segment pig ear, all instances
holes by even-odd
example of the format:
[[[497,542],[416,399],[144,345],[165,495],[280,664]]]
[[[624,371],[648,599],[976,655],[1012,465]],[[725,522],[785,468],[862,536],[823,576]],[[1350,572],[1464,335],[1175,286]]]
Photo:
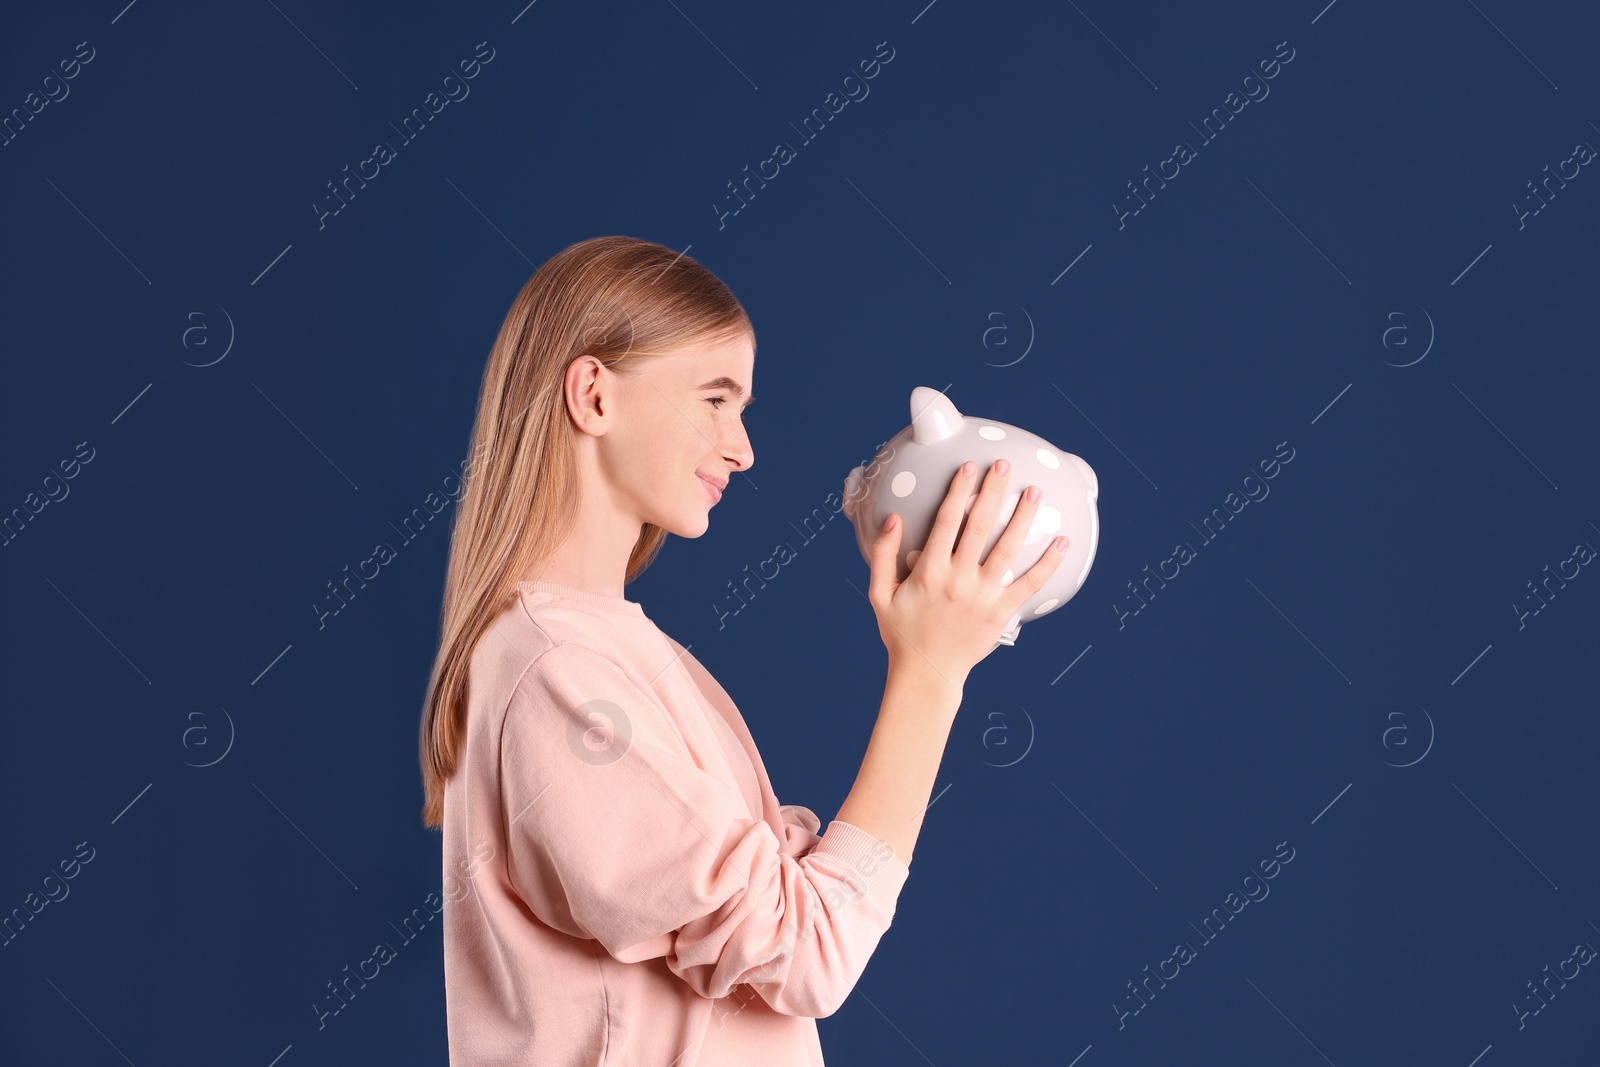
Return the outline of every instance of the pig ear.
[[[913,440],[919,444],[933,444],[954,436],[961,430],[964,420],[954,404],[941,392],[932,388],[919,386],[913,390],[910,400],[911,420],[913,428]]]

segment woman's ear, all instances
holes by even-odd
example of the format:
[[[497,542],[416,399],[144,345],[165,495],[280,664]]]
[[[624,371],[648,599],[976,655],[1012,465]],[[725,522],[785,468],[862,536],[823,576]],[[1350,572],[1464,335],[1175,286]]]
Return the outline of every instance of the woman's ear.
[[[597,436],[603,434],[605,420],[615,402],[614,375],[592,355],[580,355],[569,364],[564,375],[564,398],[569,417],[580,430]]]

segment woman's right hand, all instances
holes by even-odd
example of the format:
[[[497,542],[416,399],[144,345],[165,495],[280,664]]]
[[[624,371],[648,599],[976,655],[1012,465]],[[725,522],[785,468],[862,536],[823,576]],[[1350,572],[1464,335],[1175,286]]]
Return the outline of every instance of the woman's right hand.
[[[995,649],[1013,614],[1046,583],[1064,558],[1068,537],[1057,537],[1035,565],[1004,587],[1000,581],[1022,546],[1038,508],[1037,486],[1023,494],[1006,529],[981,566],[978,558],[993,528],[1005,491],[1010,465],[1002,459],[990,469],[962,530],[959,545],[954,544],[978,468],[970,460],[955,475],[922,551],[905,582],[898,582],[896,566],[904,523],[893,513],[871,549],[871,576],[868,597],[879,620],[880,635],[888,651],[891,669],[900,663],[928,665],[953,684],[963,684],[969,671]]]

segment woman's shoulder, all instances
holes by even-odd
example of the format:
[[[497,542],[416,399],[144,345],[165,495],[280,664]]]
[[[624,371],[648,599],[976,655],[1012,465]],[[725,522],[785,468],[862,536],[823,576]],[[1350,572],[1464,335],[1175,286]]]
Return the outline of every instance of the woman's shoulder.
[[[664,654],[661,643],[665,637],[647,618],[617,620],[600,613],[593,613],[529,599],[519,594],[495,617],[477,642],[470,664],[471,688],[487,699],[503,702],[520,685],[543,672],[566,674],[600,669],[609,672],[612,668],[632,678],[652,678],[657,672],[644,669]],[[682,649],[673,643],[670,655]]]
[[[566,734],[568,743],[587,753],[597,715],[612,719],[624,740],[622,747],[649,751],[652,760],[667,758],[697,764],[680,722],[696,706],[681,683],[671,682],[671,673],[681,658],[693,662],[686,650],[645,620],[645,627],[613,625],[558,611],[541,611],[537,609],[525,615],[514,610],[497,617],[480,642],[472,666],[477,675],[469,682],[469,700],[482,708],[489,728],[503,732],[513,720],[522,735],[539,736],[550,730]],[[545,755],[561,755],[561,746],[546,746]]]
[[[510,689],[528,666],[557,643],[547,630],[534,623],[520,602],[520,597],[514,597],[496,615],[477,640],[468,665],[473,690]]]

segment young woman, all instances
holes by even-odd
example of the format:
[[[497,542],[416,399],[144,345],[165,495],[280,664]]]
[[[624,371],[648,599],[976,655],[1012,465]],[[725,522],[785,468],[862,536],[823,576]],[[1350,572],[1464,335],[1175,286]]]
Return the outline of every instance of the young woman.
[[[873,545],[869,598],[889,660],[883,701],[855,785],[825,832],[811,809],[779,803],[740,711],[697,660],[659,629],[622,589],[652,562],[669,533],[698,538],[732,477],[755,462],[741,413],[753,394],[754,328],[732,292],[700,264],[661,245],[622,236],[574,243],[539,268],[514,300],[486,366],[465,482],[452,533],[439,648],[419,733],[427,826],[442,828],[448,1041],[452,1065],[820,1066],[816,1021],[841,1006],[891,921],[968,672],[995,648],[1010,616],[1060,565],[1065,539],[1019,579],[1003,579],[1036,513],[1036,491],[1025,495],[987,561],[978,560],[1006,491],[1003,463],[989,471],[974,502],[977,471],[971,462],[955,477],[915,569],[897,582],[898,515]]]

